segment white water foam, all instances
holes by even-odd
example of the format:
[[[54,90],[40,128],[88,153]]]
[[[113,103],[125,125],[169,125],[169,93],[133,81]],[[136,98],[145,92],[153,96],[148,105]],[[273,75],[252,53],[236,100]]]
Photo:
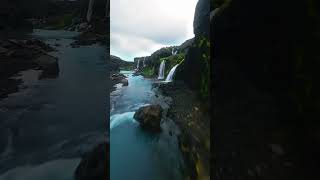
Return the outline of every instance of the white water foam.
[[[116,114],[110,117],[110,131],[121,124],[125,122],[131,122],[136,123],[136,122],[133,118],[135,112],[125,112],[127,113],[117,114]]]
[[[176,68],[180,65],[178,64],[176,65],[172,68],[167,76],[166,81],[165,79],[166,82],[170,82],[174,79],[173,78]]]

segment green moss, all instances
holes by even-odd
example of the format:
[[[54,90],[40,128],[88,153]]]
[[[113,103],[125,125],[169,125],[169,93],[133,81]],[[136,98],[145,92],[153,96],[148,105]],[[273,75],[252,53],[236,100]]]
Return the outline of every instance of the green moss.
[[[168,57],[162,58],[159,60],[159,64],[163,61],[167,62],[166,63],[165,70],[165,75],[166,77],[169,72],[170,72],[171,68],[173,68],[175,65],[180,64],[184,61],[185,55],[184,53],[178,53],[180,54],[173,55]]]
[[[143,76],[148,77],[153,77],[155,74],[155,67],[145,67],[142,71]]]
[[[210,40],[203,36],[201,36],[196,38],[195,44],[197,44],[197,49],[198,47],[201,53],[201,54],[199,58],[199,62],[200,60],[203,67],[202,66],[202,71],[200,83],[200,97],[204,99],[208,98],[210,94],[210,89],[211,85],[210,76]]]

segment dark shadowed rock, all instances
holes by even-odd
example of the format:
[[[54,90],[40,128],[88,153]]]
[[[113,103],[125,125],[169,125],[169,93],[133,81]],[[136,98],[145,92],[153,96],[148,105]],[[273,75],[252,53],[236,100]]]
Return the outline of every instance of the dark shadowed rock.
[[[124,86],[128,86],[128,80],[126,79],[122,79],[121,82],[123,85]]]
[[[134,117],[140,124],[143,128],[156,132],[161,130],[160,124],[162,116],[162,112],[163,110],[161,106],[159,105],[149,105],[140,108],[135,112]]]
[[[45,54],[41,56],[34,60],[35,63],[38,64],[43,71],[41,75],[42,78],[46,78],[55,77],[59,74],[59,67],[57,58],[49,55],[47,54]]]
[[[210,17],[210,1],[208,0],[199,0],[197,4],[195,12],[193,25],[194,29],[194,33],[196,36],[199,35],[205,35],[203,36],[209,37],[210,29],[209,30],[210,25],[209,21]]]
[[[91,152],[87,153],[82,159],[75,171],[75,180],[97,180],[102,179],[106,180],[109,179],[109,143],[102,143],[104,144],[100,144],[94,148]]]
[[[54,48],[53,48],[49,45],[40,40],[36,39],[28,39],[30,40],[26,40],[25,43],[26,45],[30,47],[34,47],[36,46],[48,52],[53,51],[54,51]]]
[[[126,78],[126,76],[120,73],[116,73],[118,74],[112,74],[110,77],[111,80],[114,81],[121,81],[121,80]]]

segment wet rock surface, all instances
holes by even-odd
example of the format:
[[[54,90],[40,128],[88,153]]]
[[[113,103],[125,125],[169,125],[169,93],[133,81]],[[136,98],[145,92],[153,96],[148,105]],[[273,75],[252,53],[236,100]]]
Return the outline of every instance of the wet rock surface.
[[[171,83],[158,85],[160,91],[163,95],[171,98],[172,100],[169,105],[169,108],[167,113],[167,117],[173,120],[178,126],[182,130],[178,137],[179,141],[179,147],[184,157],[186,165],[187,178],[192,180],[201,179],[210,180],[210,161],[211,157],[210,148],[210,112],[206,106],[206,104],[202,102],[194,91],[190,90],[186,84],[180,81],[176,81]]]
[[[134,115],[134,119],[135,119],[140,123],[141,127],[146,128],[144,129],[150,130],[154,132],[157,132],[161,130],[160,124],[162,116],[163,109],[162,108],[160,105],[150,105],[139,108]]]
[[[0,93],[0,97],[6,97],[10,93],[17,91],[18,90],[17,86],[20,82],[12,78],[16,74],[21,71],[31,69],[35,69],[42,70],[41,78],[53,78],[58,76],[59,72],[58,59],[48,54],[48,52],[55,51],[52,47],[38,39],[19,40],[13,39],[6,40],[0,40],[0,80],[1,86]]]
[[[80,163],[76,169],[74,174],[75,178],[75,180],[88,180],[109,179],[109,143],[106,142],[98,145],[91,151],[85,154],[82,159]]]
[[[117,84],[122,84],[122,86],[128,86],[129,84],[127,77],[124,74],[120,73],[115,73],[117,72],[114,73],[110,75],[111,85],[111,92],[116,89],[115,86]]]

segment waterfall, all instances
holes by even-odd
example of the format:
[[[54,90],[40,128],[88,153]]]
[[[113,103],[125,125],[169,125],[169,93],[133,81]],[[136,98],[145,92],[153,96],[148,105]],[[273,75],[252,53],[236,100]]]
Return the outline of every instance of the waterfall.
[[[159,68],[158,79],[164,79],[165,66],[165,62],[164,59],[161,63]]]
[[[177,53],[177,49],[176,51],[173,47],[172,51],[172,55],[176,55]]]
[[[92,13],[93,6],[94,2],[94,0],[90,0],[89,3],[88,8],[87,15],[86,19],[87,17],[87,22],[90,22],[91,21]]]
[[[172,68],[167,76],[167,77],[165,81],[170,82],[174,79],[173,78],[175,71],[179,64],[176,65]]]
[[[145,65],[145,61],[146,57],[144,57],[143,63],[143,67],[147,66]]]
[[[140,59],[138,59],[137,66],[136,68],[139,69]]]

